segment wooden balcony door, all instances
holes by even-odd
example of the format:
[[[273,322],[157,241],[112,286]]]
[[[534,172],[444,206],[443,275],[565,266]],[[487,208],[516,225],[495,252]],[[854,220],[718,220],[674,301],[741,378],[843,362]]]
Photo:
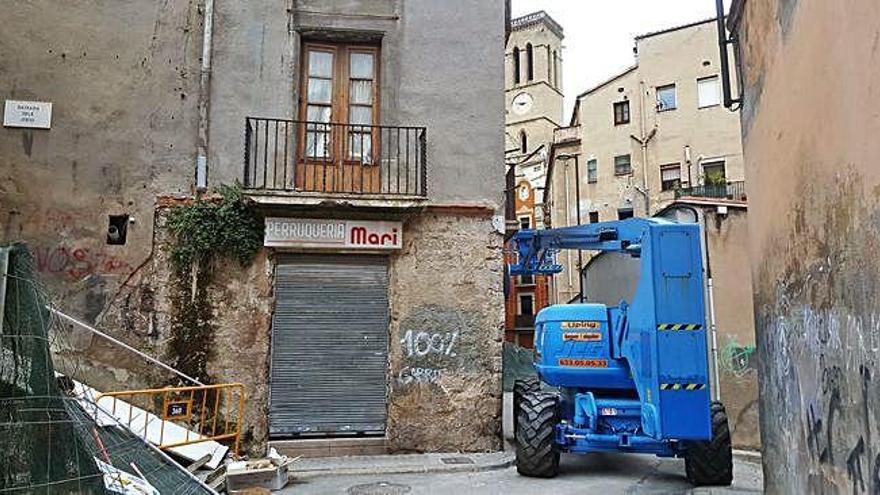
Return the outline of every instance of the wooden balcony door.
[[[304,43],[299,120],[307,122],[300,125],[296,170],[296,188],[300,190],[326,192],[379,193],[381,189],[378,119],[379,90],[378,85],[379,49],[374,46],[350,44]]]

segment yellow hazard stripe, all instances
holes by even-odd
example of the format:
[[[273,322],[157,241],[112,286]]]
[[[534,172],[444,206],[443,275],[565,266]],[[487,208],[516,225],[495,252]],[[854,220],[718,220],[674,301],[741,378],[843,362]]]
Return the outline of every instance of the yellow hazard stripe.
[[[686,390],[691,391],[698,390],[702,390],[706,388],[706,385],[701,383],[660,383],[660,390]]]
[[[702,325],[698,324],[658,324],[657,327],[658,330],[671,330],[675,331],[680,330],[698,330],[702,328]]]

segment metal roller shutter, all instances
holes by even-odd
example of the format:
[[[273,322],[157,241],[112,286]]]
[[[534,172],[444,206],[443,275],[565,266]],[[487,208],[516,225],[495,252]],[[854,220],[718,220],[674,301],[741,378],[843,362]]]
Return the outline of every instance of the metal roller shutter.
[[[280,257],[276,270],[270,393],[270,435],[276,438],[304,434],[330,435],[348,433],[384,434],[386,421],[386,384],[389,316],[387,258],[382,256],[328,255],[286,255]]]

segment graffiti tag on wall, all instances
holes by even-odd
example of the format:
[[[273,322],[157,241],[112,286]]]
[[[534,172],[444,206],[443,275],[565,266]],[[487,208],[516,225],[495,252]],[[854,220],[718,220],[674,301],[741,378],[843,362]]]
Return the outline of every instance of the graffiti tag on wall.
[[[426,357],[456,357],[455,346],[459,335],[458,331],[438,333],[434,333],[422,331],[416,332],[408,329],[400,341],[403,347],[406,357],[411,360],[419,360]],[[413,383],[436,383],[446,369],[431,367],[403,367],[398,376],[398,382],[405,385]]]
[[[63,277],[69,280],[79,280],[93,274],[123,274],[131,271],[132,267],[127,261],[115,255],[103,251],[86,248],[77,248],[64,246],[50,247],[43,247],[33,248],[35,267],[38,272],[55,276]]]
[[[719,358],[719,363],[722,369],[727,372],[739,376],[743,376],[751,372],[756,372],[757,368],[756,346],[752,345],[741,346],[735,336],[728,336],[726,344],[720,349]]]

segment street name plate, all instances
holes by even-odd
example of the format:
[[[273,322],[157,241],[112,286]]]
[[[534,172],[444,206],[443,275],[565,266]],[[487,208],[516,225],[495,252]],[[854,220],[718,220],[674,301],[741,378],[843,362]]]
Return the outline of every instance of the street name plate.
[[[21,127],[26,128],[49,129],[51,126],[52,103],[48,102],[6,100],[4,111],[4,127]]]

